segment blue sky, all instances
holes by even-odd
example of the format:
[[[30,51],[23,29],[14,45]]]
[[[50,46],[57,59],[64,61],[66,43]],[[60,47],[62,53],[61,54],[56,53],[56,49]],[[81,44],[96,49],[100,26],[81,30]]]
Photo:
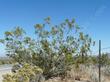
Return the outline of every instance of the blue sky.
[[[96,51],[98,48],[98,41],[99,39],[102,40],[102,47],[109,47],[110,45],[110,37],[109,39],[110,31],[110,0],[0,0],[0,38],[2,38],[4,32],[13,28],[16,26],[20,26],[24,28],[29,34],[31,36],[33,36],[34,28],[33,26],[37,23],[42,23],[44,18],[48,16],[49,16],[52,18],[52,22],[57,24],[58,23],[63,21],[64,19],[69,18],[69,19],[74,18],[76,19],[77,24],[78,24],[85,29],[82,30],[91,35],[90,36],[96,41],[96,45],[93,49],[93,51]],[[1,56],[5,53],[4,46],[2,45],[0,45],[0,52]],[[110,50],[109,48],[108,52]]]

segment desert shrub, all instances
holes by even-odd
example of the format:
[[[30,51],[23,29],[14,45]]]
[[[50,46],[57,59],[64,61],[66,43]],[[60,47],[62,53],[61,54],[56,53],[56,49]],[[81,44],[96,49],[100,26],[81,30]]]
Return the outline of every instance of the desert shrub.
[[[16,73],[16,71],[17,71],[23,66],[19,64],[14,64],[12,67],[11,71]]]
[[[23,67],[19,68],[21,69],[17,69],[19,70],[15,72],[17,73],[7,74],[3,76],[3,82],[43,82],[44,81],[44,77],[42,76],[43,70],[40,68],[36,66],[28,65],[30,64],[24,64]]]
[[[1,57],[0,60],[0,65],[6,64],[10,64],[14,63],[13,59],[6,57]]]
[[[110,65],[110,61],[109,54],[107,53],[102,53],[101,60],[101,65],[103,66],[105,66],[108,65],[106,66]]]
[[[10,31],[6,31],[5,33],[5,37],[4,39],[0,39],[0,42],[4,44],[6,47],[7,52],[7,56],[14,59],[14,60],[20,64],[27,63],[37,66],[38,66],[43,69],[43,74],[46,78],[47,79],[51,77],[58,76],[62,76],[66,75],[66,72],[71,69],[70,67],[74,62],[73,63],[74,59],[73,56],[77,54],[82,56],[81,62],[79,63],[83,63],[86,59],[84,58],[90,50],[91,45],[92,41],[88,34],[84,34],[76,23],[74,19],[71,20],[67,19],[63,22],[57,25],[53,25],[51,22],[51,21],[50,17],[46,17],[48,18],[44,19],[44,23],[42,24],[37,24],[33,27],[35,27],[35,35],[36,37],[34,38],[27,36],[25,31],[22,28],[18,27]]]

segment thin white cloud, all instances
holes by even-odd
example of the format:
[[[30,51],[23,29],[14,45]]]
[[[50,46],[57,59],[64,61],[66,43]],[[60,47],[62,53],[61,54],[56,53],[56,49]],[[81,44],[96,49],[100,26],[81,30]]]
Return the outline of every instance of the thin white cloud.
[[[96,10],[94,17],[95,15],[95,17],[100,16],[104,13],[106,8],[108,7],[104,5],[102,6],[101,6],[97,9]]]
[[[93,14],[92,16],[88,17],[88,20],[83,23],[84,30],[88,30],[86,29],[91,26],[91,23],[92,25],[97,18],[102,16],[106,11],[105,11],[107,7],[108,6],[102,5],[100,7],[96,8],[96,10]]]

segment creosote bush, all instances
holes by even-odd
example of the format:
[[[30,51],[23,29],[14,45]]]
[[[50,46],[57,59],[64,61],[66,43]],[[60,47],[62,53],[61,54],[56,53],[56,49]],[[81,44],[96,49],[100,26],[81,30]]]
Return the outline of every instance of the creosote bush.
[[[24,28],[17,27],[14,29],[10,31],[7,31],[6,30],[4,39],[1,39],[0,42],[4,44],[6,46],[7,56],[14,59],[17,62],[22,65],[22,64],[27,63],[37,66],[39,66],[43,71],[43,75],[44,75],[46,79],[57,76],[65,76],[67,71],[71,69],[70,66],[74,64],[74,63],[78,65],[80,63],[84,63],[86,59],[85,60],[85,56],[89,53],[91,45],[94,43],[88,34],[84,34],[76,23],[74,19],[71,20],[67,19],[63,22],[57,25],[53,25],[51,22],[51,21],[50,17],[46,17],[48,18],[44,19],[44,23],[34,25],[35,31],[35,38],[29,37],[23,29]],[[74,58],[75,55],[79,55],[82,57],[78,60],[77,60],[78,62],[75,61]]]

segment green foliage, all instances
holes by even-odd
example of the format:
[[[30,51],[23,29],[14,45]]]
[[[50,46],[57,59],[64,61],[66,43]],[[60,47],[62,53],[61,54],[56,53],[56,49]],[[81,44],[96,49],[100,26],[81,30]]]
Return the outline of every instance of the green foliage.
[[[12,64],[16,62],[12,59],[7,57],[1,57],[0,60],[0,65],[7,64]]]
[[[3,82],[43,82],[43,81],[44,80],[40,78],[42,77],[43,78],[42,76],[43,70],[40,68],[36,66],[33,66],[28,64],[24,64],[22,68],[18,69],[19,70],[15,73],[9,74],[4,75],[3,77],[3,79],[4,77]],[[42,81],[40,81],[41,79],[42,80]]]
[[[101,57],[101,63],[104,67],[104,65],[107,66],[105,65],[110,65],[110,58],[108,53],[103,53]]]
[[[37,24],[33,27],[35,27],[35,32],[36,38],[28,37],[23,29],[19,27],[16,27],[14,30],[5,32],[5,38],[0,40],[0,42],[1,42],[6,45],[7,55],[12,58],[19,63],[22,64],[26,62],[27,63],[33,64],[42,68],[44,72],[43,73],[47,79],[51,77],[61,75],[65,75],[67,70],[70,70],[70,66],[74,63],[74,55],[79,54],[77,55],[82,55],[82,61],[79,63],[84,63],[85,58],[84,58],[88,53],[90,50],[90,49],[92,42],[91,37],[90,39],[89,35],[82,33],[79,27],[76,23],[74,19],[71,20],[67,19],[63,22],[57,25],[53,25],[51,22],[51,21],[50,17],[46,17],[48,18],[44,19],[44,23],[42,24]],[[48,28],[50,29],[47,29]]]
[[[101,56],[101,61],[100,62],[102,66],[110,65],[110,58],[108,53],[102,53]],[[99,63],[99,57],[95,55],[93,56],[89,56],[90,61],[89,62],[95,65]]]
[[[96,56],[90,56],[90,60],[91,58],[90,62],[95,65],[96,64],[98,64],[98,57]]]

